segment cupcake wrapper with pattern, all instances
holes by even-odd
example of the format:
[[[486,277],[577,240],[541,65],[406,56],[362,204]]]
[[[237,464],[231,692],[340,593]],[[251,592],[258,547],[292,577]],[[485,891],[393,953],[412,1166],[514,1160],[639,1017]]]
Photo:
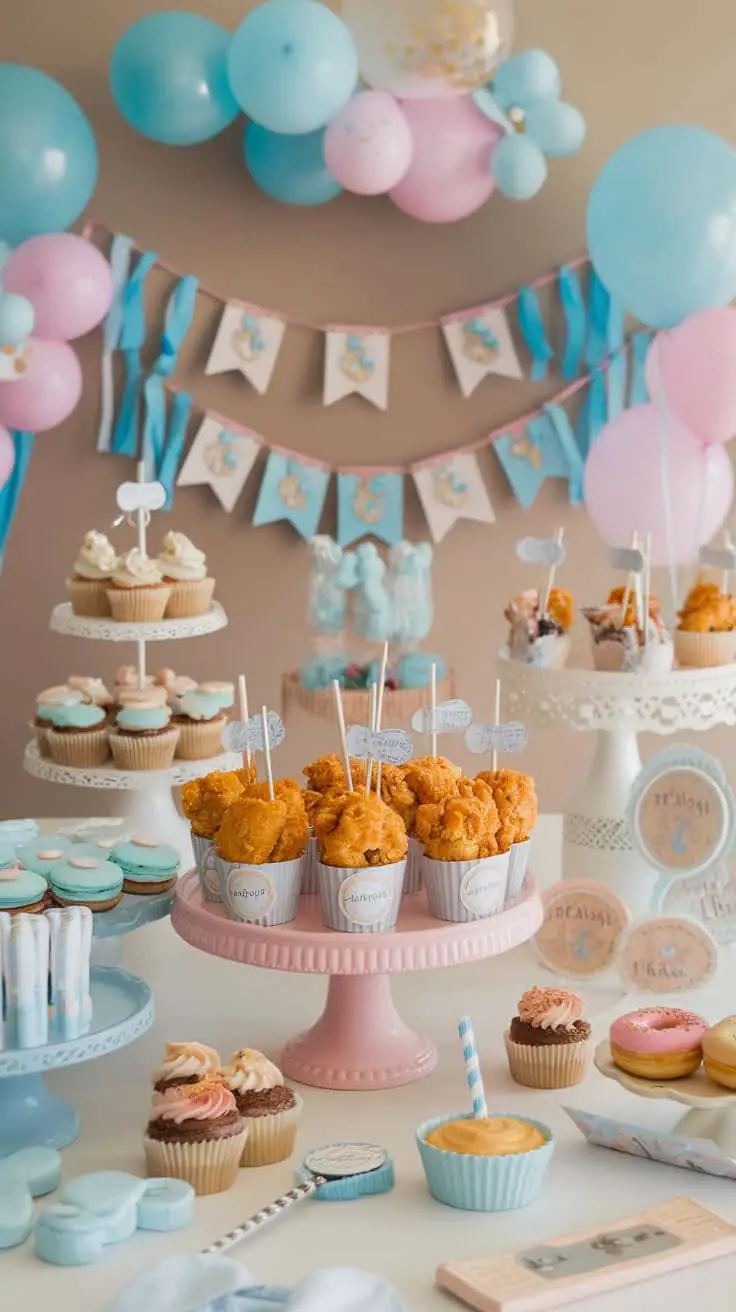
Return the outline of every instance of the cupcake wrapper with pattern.
[[[424,880],[430,915],[445,922],[468,923],[495,915],[502,911],[505,903],[510,859],[508,852],[496,856],[473,861],[459,862],[438,861],[424,856],[423,861]]]
[[[435,1199],[448,1206],[467,1211],[494,1212],[515,1210],[531,1204],[541,1191],[554,1149],[554,1139],[551,1130],[545,1125],[528,1117],[519,1118],[516,1113],[496,1112],[492,1114],[526,1120],[546,1136],[545,1144],[529,1152],[504,1156],[479,1156],[460,1154],[439,1150],[426,1142],[426,1136],[435,1129],[452,1120],[469,1119],[466,1112],[427,1121],[416,1130],[416,1139],[429,1190]]]
[[[309,840],[307,848],[303,857],[303,865],[302,894],[315,894],[319,891],[318,884],[318,867],[319,861],[317,841],[312,835]]]
[[[222,742],[222,732],[227,722],[226,715],[220,715],[215,720],[198,722],[188,721],[178,724],[179,738],[176,750],[176,757],[185,760],[196,760],[207,759],[221,755],[224,750]]]
[[[286,1160],[293,1155],[296,1137],[303,1107],[303,1101],[299,1095],[295,1094],[297,1105],[276,1114],[243,1119],[250,1130],[240,1160],[241,1167],[267,1166]]]
[[[522,841],[512,844],[509,855],[508,879],[505,902],[507,906],[513,904],[521,894],[522,889],[528,866],[531,847],[531,839]]]
[[[150,737],[120,734],[113,730],[109,736],[110,745],[115,763],[121,770],[146,771],[168,769],[172,764],[179,735],[178,729],[174,728]]]
[[[237,1181],[240,1161],[248,1135],[248,1124],[244,1122],[242,1131],[229,1137],[195,1143],[187,1142],[166,1142],[145,1137],[144,1142],[147,1174],[152,1177],[179,1178],[191,1184],[199,1196],[215,1194],[230,1189]]]
[[[31,727],[40,756],[49,760],[51,755],[48,740],[48,729],[32,723]]]
[[[47,743],[51,759],[60,765],[83,768],[94,768],[104,765],[110,754],[108,728],[103,728],[82,733],[57,732],[52,728],[47,731]]]
[[[170,582],[171,593],[166,608],[166,618],[193,618],[203,615],[209,610],[214,592],[215,580],[211,578],[205,578],[201,580],[178,581]]]
[[[109,585],[107,581],[103,580],[95,581],[87,580],[67,579],[67,588],[73,611],[77,615],[89,618],[108,618],[111,612],[107,594]]]
[[[140,623],[157,622],[163,619],[171,592],[170,587],[163,585],[133,588],[107,588],[107,595],[113,620],[120,622]]]
[[[736,630],[719,633],[698,633],[677,629],[674,633],[675,655],[678,663],[684,666],[704,668],[716,667],[728,664],[736,660]]]
[[[214,903],[222,903],[219,878],[216,866],[214,846],[212,839],[203,837],[192,832],[191,837],[196,869],[199,876],[200,886],[204,900]]]
[[[246,863],[228,862],[215,853],[215,862],[219,878],[221,898],[226,908],[229,919],[263,927],[270,927],[291,922],[298,914],[303,866],[301,857],[291,861],[250,865]]]
[[[412,894],[420,891],[423,885],[423,854],[421,846],[416,839],[410,837],[407,858],[407,867],[404,880],[403,893]]]
[[[387,932],[395,927],[401,903],[406,860],[380,867],[338,869],[318,863],[318,879],[323,921],[327,927],[338,932],[357,934],[371,934]]]
[[[510,1039],[507,1031],[504,1037],[511,1076],[516,1083],[530,1088],[551,1090],[572,1087],[583,1082],[587,1074],[590,1056],[590,1042],[586,1040],[581,1042],[564,1044],[547,1044],[536,1046],[516,1043]]]

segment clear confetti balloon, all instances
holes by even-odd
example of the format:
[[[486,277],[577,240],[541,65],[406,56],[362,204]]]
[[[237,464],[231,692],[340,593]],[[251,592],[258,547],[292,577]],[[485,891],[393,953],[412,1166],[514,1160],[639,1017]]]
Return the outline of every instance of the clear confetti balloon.
[[[513,0],[343,0],[342,15],[358,46],[360,73],[372,88],[388,91],[400,99],[433,99],[467,95],[484,85],[491,77],[494,70],[509,54],[513,32]]]

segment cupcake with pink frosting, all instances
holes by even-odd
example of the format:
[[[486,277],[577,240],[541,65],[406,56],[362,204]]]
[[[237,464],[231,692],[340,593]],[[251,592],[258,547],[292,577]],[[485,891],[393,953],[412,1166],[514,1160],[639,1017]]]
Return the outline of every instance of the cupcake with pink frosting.
[[[591,1026],[583,1017],[583,1005],[579,995],[563,989],[535,987],[525,993],[518,1004],[518,1014],[513,1018],[505,1035],[505,1043],[511,1076],[519,1084],[538,1089],[561,1089],[580,1084],[585,1078],[589,1066]]]
[[[234,1095],[221,1080],[206,1078],[193,1083],[175,1084],[154,1091],[152,1112],[144,1140],[147,1174],[152,1177],[178,1178],[190,1183],[198,1195],[215,1194],[229,1189],[236,1181],[248,1130],[239,1113]]]
[[[162,1091],[171,1086],[195,1083],[220,1077],[221,1061],[218,1052],[209,1046],[193,1041],[177,1043],[167,1042],[162,1063],[154,1072],[153,1077],[155,1091]]]
[[[258,1166],[274,1164],[288,1159],[293,1153],[303,1102],[299,1095],[285,1084],[281,1071],[260,1051],[244,1048],[233,1053],[223,1071],[225,1082],[235,1098],[238,1110],[249,1130],[241,1161],[241,1166]]]

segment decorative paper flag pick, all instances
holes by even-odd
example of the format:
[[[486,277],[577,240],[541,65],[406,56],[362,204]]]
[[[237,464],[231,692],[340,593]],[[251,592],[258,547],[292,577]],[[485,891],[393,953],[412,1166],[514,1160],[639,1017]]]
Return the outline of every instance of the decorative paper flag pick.
[[[501,680],[497,677],[495,689],[494,716],[494,727],[500,726],[501,706]],[[498,751],[494,742],[492,753],[492,772],[495,774],[498,768]]]
[[[438,733],[453,733],[465,731],[470,725],[472,721],[472,712],[467,703],[459,699],[453,699],[436,705],[433,712],[431,706],[418,709],[413,715],[411,725],[414,732],[430,734],[434,731]]]
[[[473,1111],[474,1118],[485,1119],[488,1115],[488,1111],[478,1053],[475,1041],[472,1023],[469,1017],[462,1017],[458,1025],[458,1032],[463,1045],[463,1052],[468,1086],[472,1097]]]
[[[526,564],[550,567],[563,563],[565,559],[565,550],[561,542],[556,539],[539,539],[528,536],[517,543],[516,553],[519,560]]]
[[[264,738],[264,722],[261,714],[252,716],[247,722],[233,721],[223,730],[222,741],[228,750],[245,753],[249,750],[265,752],[267,744],[269,753],[283,743],[286,733],[282,720],[277,713],[270,711],[266,714]]]
[[[634,574],[643,574],[645,569],[645,558],[640,548],[633,546],[629,548],[613,548],[610,555],[612,568]]]
[[[273,801],[275,796],[274,792],[269,733],[268,712],[265,704],[261,709],[261,723],[268,785],[270,801]]]
[[[243,672],[238,679],[239,706],[241,722],[247,723],[249,719],[248,697],[247,692],[246,676]],[[248,744],[243,760],[243,764],[249,769],[251,764],[251,749]]]
[[[353,793],[353,783],[350,759],[350,754],[347,743],[344,711],[339,681],[335,679],[332,684],[340,739],[343,753],[345,773],[349,792]]]
[[[468,750],[475,755],[485,755],[493,752],[493,770],[497,768],[496,754],[515,754],[525,749],[528,742],[528,731],[521,722],[511,722],[506,724],[475,724],[470,726],[465,735],[465,743]]]
[[[370,693],[370,727],[372,732],[376,733],[377,723],[378,689],[375,681],[371,684]],[[373,763],[369,752],[366,751],[365,755],[366,763],[366,770],[365,793],[366,799],[370,794],[372,785]]]
[[[728,593],[728,576],[736,567],[736,550],[733,545],[729,533],[725,532],[722,548],[715,548],[706,546],[702,548],[699,554],[699,563],[706,567],[721,570],[723,574],[722,589],[724,593]]]
[[[376,732],[380,732],[382,724],[382,715],[389,646],[388,641],[384,641],[380,668],[376,710],[376,721],[375,726]],[[377,757],[377,777],[376,788],[377,796],[381,796],[381,758]]]
[[[347,731],[346,739],[349,756],[369,758],[372,774],[372,761],[393,765],[401,765],[412,759],[414,748],[411,738],[405,731],[396,729],[373,731],[366,726],[352,725]]]
[[[117,490],[116,500],[119,509],[126,515],[141,511],[150,512],[162,509],[166,500],[166,491],[159,482],[149,482],[141,481],[122,483]]]
[[[436,682],[436,663],[433,662],[431,667],[431,754],[433,758],[437,758],[437,727],[436,723],[437,705]]]

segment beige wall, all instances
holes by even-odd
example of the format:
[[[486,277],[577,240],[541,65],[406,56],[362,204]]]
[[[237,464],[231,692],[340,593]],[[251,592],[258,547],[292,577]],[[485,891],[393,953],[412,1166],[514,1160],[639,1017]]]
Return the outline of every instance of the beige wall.
[[[429,317],[506,292],[582,251],[587,190],[602,162],[621,141],[646,125],[691,120],[736,140],[736,100],[732,93],[736,8],[731,0],[568,0],[518,0],[518,47],[545,46],[561,63],[567,97],[588,115],[589,140],[578,158],[553,165],[550,182],[537,200],[519,207],[497,198],[471,220],[440,228],[414,223],[384,201],[343,198],[322,210],[298,212],[271,202],[249,182],[241,161],[241,127],[202,147],[177,151],[140,139],[119,119],[107,92],[107,62],[114,42],[129,24],[159,6],[139,0],[116,4],[92,0],[29,0],[0,10],[1,57],[37,66],[64,82],[92,119],[100,149],[102,173],[91,213],[220,293],[259,302],[306,319],[398,323]],[[68,425],[38,440],[0,581],[2,697],[0,707],[3,792],[0,813],[74,814],[106,808],[107,799],[35,782],[22,774],[20,763],[35,692],[73,672],[111,676],[125,650],[52,636],[46,624],[84,530],[112,519],[114,488],[131,466],[94,452],[98,415],[98,343],[83,345],[86,387],[83,403]],[[400,338],[394,344],[391,407],[385,416],[354,397],[326,411],[320,404],[321,343],[313,333],[290,330],[269,395],[261,399],[238,377],[206,379],[202,370],[217,318],[217,304],[204,295],[175,380],[203,407],[216,409],[299,450],[325,459],[407,461],[473,439],[538,402],[560,385],[536,386],[494,379],[464,402],[437,332]],[[205,549],[232,623],[218,636],[160,649],[161,662],[201,677],[231,677],[246,666],[253,697],[278,704],[280,670],[298,662],[305,652],[305,545],[284,524],[255,530],[249,524],[259,480],[254,476],[232,516],[225,515],[206,488],[180,491],[170,521]],[[491,453],[481,459],[499,520],[494,528],[461,524],[438,550],[435,570],[437,621],[432,645],[457,667],[460,690],[480,712],[490,709],[493,656],[503,635],[503,602],[528,577],[513,557],[517,538],[565,523],[569,556],[564,578],[580,602],[597,601],[608,582],[603,551],[583,512],[568,509],[562,484],[548,484],[529,515],[519,510]],[[546,810],[558,807],[584,762],[588,745],[580,736],[536,733],[528,755]],[[280,758],[281,768],[298,769],[304,758],[326,744],[325,730],[296,725]],[[201,11],[233,28],[249,6],[247,0],[200,0]],[[413,489],[407,485],[407,536],[420,539],[427,532]],[[159,304],[169,285],[161,275],[150,284]],[[334,503],[328,502],[322,528],[334,529]],[[715,734],[708,745],[725,748]]]

